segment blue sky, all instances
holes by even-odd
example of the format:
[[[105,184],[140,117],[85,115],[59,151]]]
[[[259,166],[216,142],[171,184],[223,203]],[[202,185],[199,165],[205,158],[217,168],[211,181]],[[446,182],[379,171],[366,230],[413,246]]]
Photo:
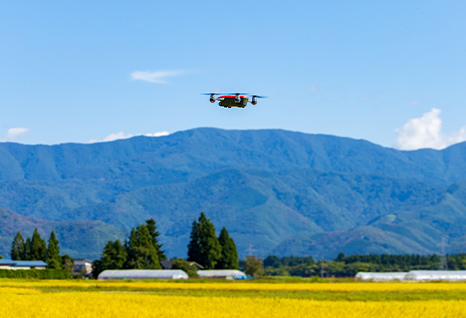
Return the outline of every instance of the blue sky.
[[[274,128],[363,139],[385,146],[406,149],[430,147],[439,149],[466,139],[466,19],[466,2],[462,1],[116,1],[31,1],[17,2],[0,0],[0,140],[34,144],[102,141],[142,134],[159,135],[199,127],[215,127],[229,129],[255,129]],[[208,102],[208,97],[199,94],[210,91],[249,92],[270,97],[244,109],[225,109]]]

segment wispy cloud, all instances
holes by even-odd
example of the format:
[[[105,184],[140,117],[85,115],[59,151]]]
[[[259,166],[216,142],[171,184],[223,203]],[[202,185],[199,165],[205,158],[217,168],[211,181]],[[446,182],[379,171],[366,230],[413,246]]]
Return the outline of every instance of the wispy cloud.
[[[164,131],[160,132],[151,133],[143,134],[126,134],[123,132],[114,133],[110,134],[107,136],[102,140],[97,140],[93,139],[89,141],[89,143],[106,142],[108,142],[122,139],[126,139],[131,138],[137,136],[141,136],[143,135],[149,137],[157,137],[168,136],[170,132]]]
[[[448,134],[444,134],[442,131],[442,121],[440,117],[441,111],[440,109],[433,108],[431,111],[424,114],[420,117],[411,119],[401,128],[397,129],[398,136],[396,142],[396,148],[403,150],[412,150],[424,148],[442,149],[456,143],[466,141],[466,126],[462,127],[459,131]]]
[[[12,128],[8,130],[2,141],[16,141],[20,138],[24,136],[28,133],[29,129],[28,128],[18,127],[16,128]]]
[[[134,80],[140,80],[152,83],[163,84],[167,83],[166,82],[166,78],[179,76],[185,73],[185,71],[183,70],[166,70],[162,71],[153,71],[155,72],[147,71],[135,71],[130,74],[131,79]]]
[[[159,132],[146,134],[143,136],[153,137],[157,137],[168,136],[169,134],[169,132],[165,131],[161,131],[163,132]]]

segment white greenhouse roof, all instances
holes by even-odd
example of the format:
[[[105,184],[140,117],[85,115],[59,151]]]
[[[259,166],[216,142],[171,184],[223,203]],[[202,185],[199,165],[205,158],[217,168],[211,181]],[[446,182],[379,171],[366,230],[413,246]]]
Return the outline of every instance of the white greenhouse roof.
[[[188,275],[184,271],[180,270],[106,270],[99,274],[98,278],[99,280],[110,279],[171,279],[188,279]]]
[[[405,278],[406,272],[360,272],[356,274],[355,278],[359,280],[364,280],[383,281],[398,280],[402,280]]]
[[[197,272],[200,278],[228,278],[243,279],[247,277],[245,273],[238,270],[231,270],[225,269],[227,270],[200,270]]]
[[[424,271],[420,271],[414,270],[416,271],[411,271],[405,276],[405,280],[466,280],[466,270],[444,270],[442,271],[438,270]]]

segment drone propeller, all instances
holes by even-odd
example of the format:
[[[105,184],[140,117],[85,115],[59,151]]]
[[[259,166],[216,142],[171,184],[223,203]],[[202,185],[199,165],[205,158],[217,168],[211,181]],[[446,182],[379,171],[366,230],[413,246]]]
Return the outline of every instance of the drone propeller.
[[[250,93],[244,93],[240,92],[242,93],[234,92],[236,93],[201,93],[201,95],[250,95]]]
[[[265,96],[254,95],[251,97],[262,98],[267,98],[269,97]]]

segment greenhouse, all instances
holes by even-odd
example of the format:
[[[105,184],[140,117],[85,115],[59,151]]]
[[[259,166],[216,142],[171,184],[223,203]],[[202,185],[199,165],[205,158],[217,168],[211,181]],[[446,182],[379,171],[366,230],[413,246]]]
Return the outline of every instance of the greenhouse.
[[[370,281],[385,281],[402,280],[405,278],[406,272],[360,272],[356,274],[355,279],[359,280]]]
[[[246,274],[238,270],[200,270],[197,272],[200,278],[216,278],[235,279],[246,279],[248,278]]]
[[[99,274],[98,279],[101,280],[106,280],[129,279],[135,280],[150,279],[188,279],[188,275],[184,271],[180,270],[106,270]]]
[[[430,280],[449,280],[453,281],[466,280],[466,270],[437,270],[425,271],[415,270],[410,272],[405,276],[405,280],[423,280],[421,281]]]

